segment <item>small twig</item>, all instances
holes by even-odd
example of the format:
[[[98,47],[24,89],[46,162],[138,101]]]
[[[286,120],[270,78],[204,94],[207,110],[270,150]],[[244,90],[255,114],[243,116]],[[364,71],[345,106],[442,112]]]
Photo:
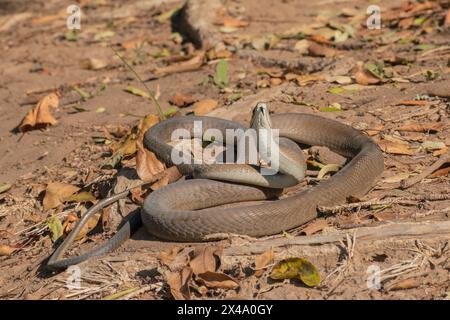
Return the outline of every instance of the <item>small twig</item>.
[[[450,200],[450,194],[429,194],[427,195],[420,195],[408,197],[390,199],[386,200],[373,200],[362,202],[352,203],[330,207],[323,207],[321,206],[317,208],[321,213],[328,214],[336,214],[348,211],[358,210],[362,208],[369,208],[372,206],[376,206],[380,205],[382,206],[386,206],[394,204],[407,205],[417,205],[417,201],[435,201]]]
[[[164,120],[165,118],[162,108],[158,101],[152,92],[143,80],[135,70],[114,48],[110,47],[111,49],[115,54],[127,67],[135,76],[142,85],[144,86],[152,101],[156,106],[161,120]]]
[[[429,166],[421,173],[415,176],[405,179],[400,182],[400,186],[402,189],[406,189],[421,181],[425,178],[427,177],[446,163],[450,161],[450,152],[447,152],[447,153],[443,155],[434,163],[430,166]]]

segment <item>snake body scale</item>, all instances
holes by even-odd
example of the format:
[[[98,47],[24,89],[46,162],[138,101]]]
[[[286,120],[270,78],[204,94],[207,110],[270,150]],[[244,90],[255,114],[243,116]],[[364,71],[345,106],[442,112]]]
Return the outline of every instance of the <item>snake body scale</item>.
[[[235,166],[182,164],[177,166],[183,174],[190,174],[196,177],[209,177],[177,182],[166,186],[150,194],[145,200],[140,214],[135,215],[108,241],[91,251],[78,256],[62,259],[63,255],[92,214],[103,207],[126,196],[128,192],[123,192],[101,201],[89,209],[63,243],[55,251],[46,265],[51,269],[61,269],[81,262],[91,257],[101,255],[118,247],[142,224],[149,233],[165,240],[176,241],[204,241],[207,235],[225,233],[249,235],[256,237],[275,234],[295,228],[317,217],[317,207],[334,205],[342,203],[350,196],[360,197],[369,191],[384,169],[383,153],[370,137],[348,125],[318,116],[298,113],[275,114],[270,117],[272,128],[279,129],[280,136],[300,144],[323,146],[351,160],[340,170],[329,179],[321,182],[317,185],[290,197],[259,204],[228,208],[216,207],[224,204],[269,199],[280,194],[280,189],[273,189],[272,182],[276,185],[279,178],[292,185],[292,174],[297,181],[303,174],[288,162],[291,171],[286,175],[277,176],[264,187],[268,180],[264,178],[256,182],[259,186],[240,183],[247,177],[254,178],[255,168],[247,165]],[[211,128],[221,130],[247,128],[235,122],[217,118],[189,116],[168,119],[157,124],[149,129],[144,135],[144,145],[168,165],[172,164],[170,156],[173,147],[167,143],[173,130],[180,128],[192,129],[195,121],[201,121],[204,130]],[[295,156],[289,140],[279,144],[289,160],[299,161],[301,167],[301,156]],[[228,182],[212,180],[226,175]]]

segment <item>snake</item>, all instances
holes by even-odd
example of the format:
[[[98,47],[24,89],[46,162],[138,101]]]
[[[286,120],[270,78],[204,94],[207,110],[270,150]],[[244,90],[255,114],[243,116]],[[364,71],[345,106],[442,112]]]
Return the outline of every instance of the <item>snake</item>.
[[[332,206],[343,203],[350,197],[362,197],[371,189],[384,169],[384,160],[382,152],[376,143],[364,133],[338,121],[307,113],[283,113],[270,115],[266,104],[259,101],[253,111],[251,127],[276,129],[279,135],[279,173],[263,176],[258,166],[246,164],[201,164],[189,162],[173,163],[174,146],[170,144],[174,130],[183,129],[195,136],[195,123],[202,123],[200,135],[203,139],[209,128],[226,138],[226,130],[248,130],[247,126],[233,121],[207,116],[189,116],[169,118],[149,128],[144,134],[144,145],[168,166],[176,165],[181,173],[195,178],[169,184],[151,193],[146,197],[139,213],[132,215],[110,239],[93,250],[80,255],[67,258],[61,258],[92,215],[102,208],[128,195],[128,190],[101,200],[87,211],[64,241],[53,253],[47,262],[47,269],[59,270],[109,252],[117,248],[143,225],[147,232],[163,240],[182,242],[197,242],[208,241],[210,235],[233,234],[254,237],[268,236],[291,230],[312,220],[318,216],[317,207],[322,206]],[[348,159],[347,163],[337,173],[313,186],[291,196],[280,199],[284,187],[295,185],[303,180],[305,173],[305,162],[299,145],[324,146]],[[236,136],[219,142],[235,142]],[[222,206],[231,203],[243,204],[239,206],[226,207]],[[269,200],[254,205],[249,201]],[[265,139],[265,145],[272,141]]]

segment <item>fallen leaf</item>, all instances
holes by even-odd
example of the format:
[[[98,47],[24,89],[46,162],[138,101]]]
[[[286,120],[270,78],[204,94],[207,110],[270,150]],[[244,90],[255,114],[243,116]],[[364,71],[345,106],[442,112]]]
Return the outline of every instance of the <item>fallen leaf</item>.
[[[410,177],[412,175],[409,173],[399,173],[399,174],[389,177],[383,180],[384,183],[398,183]]]
[[[446,147],[445,143],[441,141],[431,141],[427,140],[422,143],[422,146],[425,150],[430,151],[441,149]]]
[[[156,20],[160,23],[162,23],[169,20],[170,19],[181,9],[181,6],[176,6],[176,7],[167,11],[162,13],[156,17]]]
[[[433,156],[437,157],[438,156],[442,155],[448,152],[449,148],[447,147],[444,148],[436,150],[433,152]]]
[[[208,272],[203,273],[198,275],[198,282],[202,283],[208,287],[213,288],[232,289],[236,289],[240,286],[239,285],[236,280],[229,276],[223,273],[213,272],[208,271]]]
[[[203,52],[196,55],[192,58],[186,61],[185,61],[167,66],[166,67],[156,68],[154,72],[155,76],[164,76],[169,74],[185,72],[192,71],[199,69],[203,64],[204,60],[204,52]]]
[[[321,81],[325,79],[326,78],[322,75],[317,75],[317,74],[315,75],[304,75],[296,77],[296,79],[297,83],[301,86],[304,86],[312,82]]]
[[[0,256],[8,256],[10,255],[18,249],[7,245],[0,245]]]
[[[141,180],[145,182],[149,182],[154,181],[156,176],[164,171],[164,167],[163,163],[159,161],[153,152],[144,147],[141,140],[137,140],[136,143],[137,150],[136,161],[136,170],[138,175]]]
[[[139,36],[123,42],[122,41],[121,46],[125,49],[134,49],[141,48],[144,44],[146,42],[147,38],[146,36]]]
[[[47,225],[49,229],[51,234],[51,238],[53,242],[56,242],[63,234],[63,227],[60,220],[55,216],[53,216],[47,221]]]
[[[82,192],[75,194],[69,197],[66,201],[69,202],[88,202],[95,203],[96,201],[96,197],[89,192],[87,191],[82,191]]]
[[[450,166],[447,167],[443,168],[442,168],[435,171],[431,176],[434,177],[440,177],[447,176],[450,172]]]
[[[420,286],[421,284],[419,280],[412,278],[408,279],[406,279],[398,281],[394,283],[386,288],[389,291],[402,290],[416,288]]]
[[[81,65],[84,69],[93,70],[99,70],[104,68],[108,66],[108,62],[105,61],[100,59],[94,58],[88,58],[81,61]]]
[[[222,24],[226,27],[231,27],[240,28],[248,26],[249,24],[248,22],[243,20],[232,18],[224,18]]]
[[[25,116],[19,126],[19,129],[22,133],[33,129],[43,127],[41,126],[53,125],[57,122],[55,118],[50,114],[49,108],[57,108],[59,103],[59,96],[55,93],[51,93],[40,100],[35,107],[30,110]]]
[[[273,263],[274,257],[274,253],[273,249],[271,249],[266,251],[260,255],[256,256],[255,261],[255,275],[256,277],[260,277],[263,273],[265,268],[272,263]]]
[[[155,191],[160,188],[174,182],[178,181],[182,176],[182,175],[176,166],[172,166],[164,171],[161,178],[156,182],[152,184],[150,188],[154,191]]]
[[[190,300],[190,295],[189,282],[192,277],[192,269],[188,267],[184,267],[181,271],[173,272],[169,274],[167,282],[170,288],[171,293],[173,297],[177,300]]]
[[[131,86],[129,86],[125,88],[125,91],[133,94],[137,96],[143,97],[146,98],[150,98],[150,97],[149,93],[138,88]]]
[[[328,221],[327,223],[326,219],[315,219],[315,220],[302,229],[301,228],[300,234],[308,236],[318,232],[322,230],[328,226]]]
[[[173,261],[178,254],[182,249],[180,246],[175,245],[170,249],[171,250],[166,252],[164,251],[160,252],[159,257],[159,258],[163,264],[169,266]],[[189,260],[186,260],[186,264],[188,261]]]
[[[416,153],[414,149],[412,149],[409,145],[386,140],[382,140],[378,142],[379,147],[381,148],[383,152],[387,153],[396,154],[409,155],[413,155]]]
[[[380,78],[379,78],[374,75],[363,66],[359,64],[357,71],[354,76],[357,83],[363,85],[370,85],[377,84],[381,82]]]
[[[149,115],[148,115],[142,119],[141,119],[139,123],[138,128],[137,140],[143,140],[143,136],[145,135],[146,131],[154,125],[158,123],[160,119],[159,118],[158,116],[151,114]]]
[[[340,104],[335,102],[326,107],[320,107],[319,110],[323,112],[337,112],[342,111],[342,108]]]
[[[6,192],[11,189],[12,185],[11,184],[3,183],[4,184],[0,184],[0,194]]]
[[[338,54],[337,50],[333,48],[328,46],[322,45],[312,42],[310,42],[308,49],[308,51],[309,55],[319,57],[333,57],[337,55]]]
[[[435,133],[439,131],[443,126],[443,123],[437,122],[436,123],[416,124],[410,124],[404,125],[396,129],[399,131],[414,132],[422,132]]]
[[[45,196],[43,202],[44,211],[55,208],[61,204],[69,199],[73,194],[77,192],[80,188],[69,184],[57,182],[53,182],[48,184],[46,189]]]
[[[77,241],[81,240],[90,232],[94,229],[95,229],[98,224],[102,215],[99,211],[98,213],[94,214],[83,227],[75,239]]]
[[[193,106],[194,110],[194,114],[197,116],[205,115],[207,114],[218,107],[218,101],[213,99],[207,99],[196,102]]]
[[[317,177],[320,181],[322,179],[326,176],[325,175],[331,172],[338,172],[341,167],[340,165],[334,164],[328,164],[326,165],[320,169],[320,170]]]
[[[215,246],[204,246],[195,248],[193,253],[194,257],[191,260],[189,264],[192,269],[193,273],[196,275],[202,274],[208,272],[216,272],[220,266],[220,261],[222,253],[222,248]]]
[[[223,88],[228,87],[229,83],[228,80],[228,64],[227,60],[223,59],[221,59],[217,65],[216,68],[216,73],[214,77],[214,82],[218,87]]]
[[[298,41],[297,41],[294,46],[294,50],[295,50],[300,54],[306,54],[308,51],[309,45],[309,41],[305,39],[303,39]]]
[[[352,81],[351,77],[347,76],[325,76],[325,80],[328,82],[332,83],[345,84],[351,84],[352,82]],[[341,89],[343,89],[342,87]]]
[[[192,95],[183,93],[177,92],[169,99],[169,102],[174,105],[181,108],[184,107],[188,106],[196,102],[196,100]]]
[[[316,267],[306,259],[298,258],[289,258],[279,262],[273,269],[270,278],[277,280],[280,279],[297,279],[301,280],[304,284],[310,287],[316,286],[320,284],[320,275]]]

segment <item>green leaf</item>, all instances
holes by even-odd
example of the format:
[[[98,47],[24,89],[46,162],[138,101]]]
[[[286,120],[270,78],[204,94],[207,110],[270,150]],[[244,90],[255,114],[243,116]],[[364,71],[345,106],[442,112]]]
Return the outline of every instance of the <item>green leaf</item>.
[[[97,33],[94,37],[94,40],[97,41],[103,40],[114,36],[115,34],[115,32],[111,30],[107,30],[107,31]]]
[[[345,90],[341,87],[332,87],[327,90],[327,91],[334,94],[339,94],[344,92]]]
[[[12,186],[11,184],[3,183],[1,184],[0,185],[0,194],[5,192],[9,190],[9,188],[10,190]]]
[[[324,166],[323,166],[320,170],[317,177],[319,179],[323,179],[326,174],[330,172],[337,172],[340,168],[340,166],[336,164],[328,164]]]
[[[90,192],[86,191],[82,191],[82,192],[72,195],[68,200],[67,198],[67,202],[89,202],[94,203],[96,202],[96,198]]]
[[[87,92],[75,86],[74,88],[73,86],[73,90],[79,94],[84,100],[86,100],[92,97],[91,96],[88,92]]]
[[[424,51],[429,50],[435,48],[435,45],[429,44],[418,44],[420,45],[415,45],[412,49],[415,51]]]
[[[310,287],[317,286],[320,284],[320,275],[316,267],[311,263],[307,260],[302,258],[288,258],[277,263],[271,273],[270,278],[277,280],[282,279],[297,279],[301,280],[304,284]]]
[[[214,83],[218,86],[222,88],[228,86],[228,64],[227,60],[223,59],[221,59],[217,65],[216,70],[216,74],[214,78]]]
[[[47,221],[47,225],[51,233],[51,238],[53,242],[55,242],[62,236],[63,232],[63,227],[60,220],[55,216],[53,216]]]
[[[132,86],[128,86],[125,90],[125,91],[133,94],[139,96],[147,98],[150,98],[150,95],[146,92],[142,90]]]
[[[320,111],[325,112],[331,112],[342,111],[341,105],[338,103],[333,103],[327,107],[323,107],[319,108]]]
[[[66,40],[71,41],[77,41],[79,38],[79,31],[75,29],[74,29],[66,32],[64,36]]]
[[[162,23],[168,20],[178,12],[181,8],[181,6],[180,6],[175,7],[175,8],[168,11],[162,13],[156,17],[156,20],[160,23]]]
[[[169,117],[176,113],[179,110],[175,107],[172,107],[168,108],[168,109],[164,111],[164,116]]]

